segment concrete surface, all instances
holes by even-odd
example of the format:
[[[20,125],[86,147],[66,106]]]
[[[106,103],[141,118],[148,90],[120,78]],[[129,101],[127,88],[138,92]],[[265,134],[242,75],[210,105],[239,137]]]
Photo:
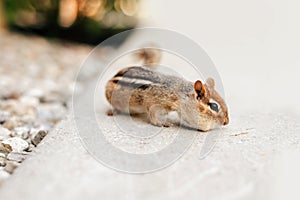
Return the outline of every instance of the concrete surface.
[[[277,182],[282,182],[281,177],[277,177],[276,170],[271,168],[278,165],[277,158],[280,153],[290,150],[299,150],[300,135],[299,134],[300,128],[294,119],[280,114],[248,114],[248,115],[233,116],[231,125],[227,128],[222,130],[217,144],[209,156],[202,160],[199,159],[199,152],[207,133],[195,132],[196,136],[194,144],[182,158],[170,167],[151,174],[139,175],[124,174],[110,169],[97,162],[88,154],[81,144],[70,116],[43,140],[37,151],[18,168],[13,177],[4,184],[0,191],[1,197],[5,199],[271,199],[279,191],[271,191],[277,186]],[[298,156],[288,162],[288,166],[300,161]],[[233,136],[248,129],[248,134]],[[293,174],[293,178],[299,177],[299,171]]]

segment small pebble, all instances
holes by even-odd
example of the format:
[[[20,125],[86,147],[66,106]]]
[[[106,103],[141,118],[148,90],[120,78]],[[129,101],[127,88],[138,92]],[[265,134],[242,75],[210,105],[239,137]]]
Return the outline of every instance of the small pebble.
[[[19,166],[19,163],[14,161],[8,161],[7,160],[6,165],[4,169],[5,171],[11,174],[12,174],[15,169]]]
[[[0,157],[0,167],[4,167],[6,164],[6,159],[2,157]]]
[[[37,98],[41,98],[41,97],[45,96],[45,92],[39,89],[31,89],[27,91],[25,95],[28,96]]]
[[[21,152],[27,149],[28,149],[29,145],[26,141],[18,137],[12,137],[14,138],[10,138],[3,141],[2,144],[6,144],[11,146],[12,150],[16,152]]]
[[[40,130],[35,133],[37,134],[32,135],[32,143],[36,146],[38,145],[47,134],[47,131],[44,130]]]
[[[12,151],[12,147],[8,144],[6,144],[2,142],[0,142],[0,153],[5,153],[3,154],[7,153],[6,154]]]
[[[5,138],[9,138],[11,131],[10,132],[7,128],[1,127],[0,128],[0,137]]]
[[[35,146],[33,144],[29,144],[29,148],[25,151],[28,152],[32,152]]]
[[[2,124],[6,121],[11,117],[10,113],[6,111],[0,111],[0,124]]]
[[[33,108],[33,107],[29,105],[23,104],[20,102],[16,100],[7,100],[3,106],[2,105],[2,109],[6,110],[7,111],[11,111],[9,112],[13,115],[19,116],[24,115],[30,112],[32,112]]]
[[[39,99],[35,97],[25,96],[24,96],[20,98],[20,102],[26,105],[31,106],[38,106],[39,104]]]
[[[27,155],[25,154],[18,153],[14,152],[12,152],[7,155],[7,159],[11,161],[15,161],[20,163],[20,162],[24,161]]]
[[[18,127],[14,129],[12,137],[13,136],[17,136],[25,140],[28,138],[30,129],[27,127]]]
[[[4,125],[3,123],[3,127],[4,127],[10,130],[14,129],[17,125],[17,122],[15,118],[10,118],[9,120],[5,121]]]

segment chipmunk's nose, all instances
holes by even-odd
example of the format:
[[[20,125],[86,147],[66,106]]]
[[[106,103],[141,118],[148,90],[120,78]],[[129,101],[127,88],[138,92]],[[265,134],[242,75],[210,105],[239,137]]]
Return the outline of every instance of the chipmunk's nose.
[[[229,122],[229,118],[227,116],[224,120],[224,121],[223,125],[227,125]]]

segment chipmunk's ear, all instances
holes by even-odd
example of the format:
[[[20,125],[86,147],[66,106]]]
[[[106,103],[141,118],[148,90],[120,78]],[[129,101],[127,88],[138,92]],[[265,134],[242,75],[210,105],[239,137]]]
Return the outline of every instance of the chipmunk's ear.
[[[215,82],[213,78],[208,78],[206,81],[206,85],[211,88],[214,88],[215,86]]]
[[[199,80],[197,80],[194,84],[194,88],[196,95],[196,99],[199,100],[203,98],[205,94],[206,91],[203,83]]]

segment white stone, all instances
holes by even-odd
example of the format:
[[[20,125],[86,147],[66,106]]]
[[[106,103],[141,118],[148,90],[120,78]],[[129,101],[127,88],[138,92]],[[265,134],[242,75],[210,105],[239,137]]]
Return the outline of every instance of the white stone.
[[[20,99],[20,102],[27,105],[34,106],[38,106],[39,102],[39,99],[35,97],[26,96],[22,96]]]
[[[23,139],[27,139],[29,134],[30,129],[27,127],[18,127],[14,129],[14,134],[17,136],[22,138]]]
[[[7,157],[8,160],[19,162],[19,163],[23,161],[24,159],[25,161],[26,155],[27,154],[15,153],[17,152],[12,152],[8,154]]]
[[[0,127],[0,137],[4,138],[4,139],[9,137],[9,136],[11,132],[6,128],[2,127]]]
[[[29,146],[28,142],[27,142],[24,140],[18,137],[13,137],[15,138],[9,138],[5,140],[1,143],[6,144],[7,144],[11,146],[13,151],[17,152],[21,152],[27,149]]]
[[[6,159],[2,157],[0,157],[0,167],[2,167],[6,165]]]
[[[39,98],[40,98],[46,94],[41,90],[39,89],[33,89],[29,90],[26,94],[28,96]]]
[[[8,120],[11,116],[9,112],[5,111],[0,111],[0,123],[2,123]]]
[[[14,161],[8,161],[7,160],[6,165],[4,170],[9,173],[12,174],[15,169],[19,166],[19,163]]]

